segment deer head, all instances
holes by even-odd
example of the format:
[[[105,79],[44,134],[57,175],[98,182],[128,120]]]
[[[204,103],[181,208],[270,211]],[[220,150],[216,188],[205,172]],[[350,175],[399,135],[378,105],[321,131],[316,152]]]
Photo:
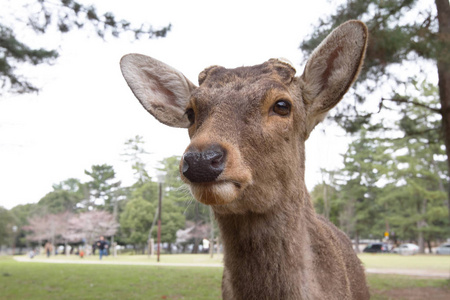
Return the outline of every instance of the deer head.
[[[153,58],[138,54],[128,54],[121,59],[121,70],[129,86],[141,103],[156,119],[169,126],[188,128],[191,141],[184,154],[180,166],[181,178],[189,185],[194,196],[198,201],[212,206],[219,213],[263,212],[292,196],[298,199],[304,189],[304,143],[313,129],[341,99],[358,75],[364,56],[368,35],[366,26],[358,21],[350,21],[338,27],[318,46],[309,59],[301,76],[296,77],[294,67],[282,60],[272,59],[260,65],[228,69],[218,66],[209,67],[199,74],[199,87],[192,83],[180,72]]]

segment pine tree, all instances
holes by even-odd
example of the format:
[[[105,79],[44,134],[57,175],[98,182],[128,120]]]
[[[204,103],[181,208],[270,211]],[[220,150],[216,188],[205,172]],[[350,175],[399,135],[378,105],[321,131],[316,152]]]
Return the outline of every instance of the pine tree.
[[[107,12],[101,15],[93,5],[85,5],[73,0],[31,0],[16,6],[12,12],[13,17],[9,18],[4,14],[0,19],[0,87],[0,96],[6,92],[13,93],[28,93],[38,91],[37,87],[25,77],[16,72],[18,67],[25,64],[38,65],[44,63],[50,64],[58,58],[59,54],[57,49],[33,48],[24,41],[17,38],[16,31],[19,27],[31,29],[33,34],[37,36],[43,35],[52,30],[64,34],[74,30],[91,30],[104,40],[107,36],[118,37],[126,33],[131,33],[136,40],[143,37],[154,38],[165,37],[172,25],[156,29],[148,24],[133,26],[129,20],[117,20],[113,13]],[[2,5],[3,14],[6,7]]]
[[[382,237],[385,225],[384,211],[384,207],[380,206],[377,200],[381,191],[379,183],[385,171],[386,162],[389,158],[385,151],[386,149],[375,139],[369,137],[366,129],[361,129],[359,137],[352,142],[344,156],[344,167],[337,176],[339,183],[340,196],[343,206],[340,216],[340,227],[356,240],[356,248],[358,251],[359,238],[369,236]]]
[[[85,169],[85,174],[91,177],[90,181],[86,183],[85,187],[87,188],[86,199],[85,197],[86,202],[84,206],[91,209],[97,207],[107,210],[111,212],[114,210],[114,204],[116,200],[117,195],[116,193],[121,185],[121,181],[115,181],[115,177],[116,175],[113,166],[105,164],[101,165],[93,165],[89,171]]]
[[[448,0],[435,0],[433,8],[428,1],[412,0],[349,0],[339,6],[335,14],[322,19],[309,38],[304,41],[300,46],[305,54],[309,54],[316,46],[333,28],[350,19],[360,19],[367,24],[370,37],[364,66],[357,82],[359,86],[366,86],[354,92],[356,99],[363,103],[367,97],[367,94],[389,82],[408,84],[398,76],[400,72],[392,71],[392,66],[402,66],[410,62],[416,64],[425,61],[433,62],[437,70],[439,81],[439,107],[426,103],[418,103],[409,97],[399,95],[394,92],[392,97],[384,95],[379,104],[380,110],[386,107],[384,103],[390,101],[425,107],[441,116],[442,127],[440,126],[445,145],[447,160],[447,168],[450,169],[450,28],[450,4]],[[338,113],[335,117],[347,131],[352,132],[358,131],[362,124],[369,122],[372,114],[357,113],[355,118],[348,118],[349,112],[356,109],[349,104],[345,112]],[[447,214],[450,221],[450,184],[447,184]],[[425,78],[428,74],[422,74]]]
[[[398,130],[403,134],[397,139],[386,140],[387,145],[393,152],[393,162],[391,166],[392,170],[388,175],[391,182],[387,188],[381,201],[389,206],[389,217],[392,230],[396,232],[397,237],[406,240],[413,240],[418,242],[421,254],[424,252],[425,242],[442,238],[449,234],[446,203],[446,179],[448,175],[446,166],[443,140],[437,129],[441,126],[440,117],[425,107],[405,105],[401,110],[401,119],[397,122]],[[428,105],[438,104],[437,88],[429,84],[423,83],[417,87],[423,94],[413,100],[419,104],[426,100]]]

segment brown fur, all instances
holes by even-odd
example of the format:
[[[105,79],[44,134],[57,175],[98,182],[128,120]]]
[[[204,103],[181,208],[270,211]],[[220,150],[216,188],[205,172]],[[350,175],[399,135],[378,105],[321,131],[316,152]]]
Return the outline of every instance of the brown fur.
[[[350,21],[340,26],[320,45],[309,60],[301,77],[294,77],[295,69],[287,63],[273,59],[260,65],[231,69],[215,66],[206,69],[199,76],[200,87],[196,87],[177,71],[154,59],[136,54],[125,56],[121,63],[123,74],[135,94],[147,110],[162,122],[171,126],[188,127],[191,143],[186,151],[201,151],[213,145],[219,145],[226,153],[225,169],[213,182],[195,183],[182,176],[197,200],[213,207],[225,246],[223,286],[223,299],[368,299],[369,295],[362,266],[345,234],[315,213],[304,183],[305,161],[305,142],[314,126],[324,118],[327,111],[337,104],[356,78],[362,63],[367,41],[367,28],[359,21]],[[290,114],[278,115],[274,106],[281,99],[292,104]],[[189,125],[183,111],[194,111],[195,121]]]

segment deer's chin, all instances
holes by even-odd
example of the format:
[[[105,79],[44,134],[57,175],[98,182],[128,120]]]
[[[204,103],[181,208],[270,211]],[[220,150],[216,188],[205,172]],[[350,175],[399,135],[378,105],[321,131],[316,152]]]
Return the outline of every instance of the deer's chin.
[[[193,195],[195,199],[204,204],[209,205],[223,205],[231,203],[237,199],[241,193],[242,186],[238,184],[226,181],[218,181],[220,182],[208,183],[190,183],[190,188]]]

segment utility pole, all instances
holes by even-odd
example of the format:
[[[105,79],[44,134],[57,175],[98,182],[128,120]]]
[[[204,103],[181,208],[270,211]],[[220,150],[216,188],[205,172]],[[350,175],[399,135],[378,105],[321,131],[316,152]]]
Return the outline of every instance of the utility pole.
[[[160,174],[156,177],[158,178],[159,186],[159,193],[158,212],[158,223],[157,242],[157,262],[160,262],[160,258],[161,236],[161,221],[162,201],[162,185],[164,181],[164,175]]]
[[[210,247],[209,251],[210,253],[210,257],[213,258],[214,250],[214,220],[213,211],[210,205],[209,207],[209,214],[211,227],[210,234],[210,242],[209,247]]]

